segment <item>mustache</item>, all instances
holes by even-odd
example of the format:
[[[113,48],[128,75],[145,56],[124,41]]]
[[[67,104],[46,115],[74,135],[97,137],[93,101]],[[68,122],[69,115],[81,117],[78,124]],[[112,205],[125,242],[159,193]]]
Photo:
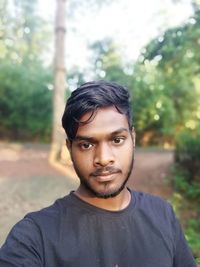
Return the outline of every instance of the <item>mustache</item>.
[[[110,174],[118,173],[122,171],[121,170],[117,168],[115,168],[111,166],[106,166],[108,167],[98,168],[93,172],[89,175],[92,176],[100,176],[106,173],[109,175]]]

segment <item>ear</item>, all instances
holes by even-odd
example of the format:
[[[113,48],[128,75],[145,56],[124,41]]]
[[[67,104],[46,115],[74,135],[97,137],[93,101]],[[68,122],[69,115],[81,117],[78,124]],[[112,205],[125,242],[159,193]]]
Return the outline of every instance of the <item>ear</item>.
[[[133,127],[131,131],[131,134],[133,142],[133,146],[135,149],[136,139],[136,133],[134,127]]]

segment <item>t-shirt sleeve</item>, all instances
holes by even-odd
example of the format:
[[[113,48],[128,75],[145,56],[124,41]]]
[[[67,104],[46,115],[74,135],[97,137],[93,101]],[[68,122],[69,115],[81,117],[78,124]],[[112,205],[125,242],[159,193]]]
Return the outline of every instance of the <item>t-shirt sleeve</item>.
[[[42,250],[42,245],[40,232],[36,224],[31,219],[26,217],[15,225],[9,234],[4,244],[0,250],[0,266],[3,267],[43,267]]]
[[[174,262],[173,267],[197,267],[197,265],[195,262],[194,258],[190,249],[185,238],[184,234],[179,221],[178,220],[175,216],[174,213],[173,223],[175,234],[174,232],[175,243],[175,247]]]

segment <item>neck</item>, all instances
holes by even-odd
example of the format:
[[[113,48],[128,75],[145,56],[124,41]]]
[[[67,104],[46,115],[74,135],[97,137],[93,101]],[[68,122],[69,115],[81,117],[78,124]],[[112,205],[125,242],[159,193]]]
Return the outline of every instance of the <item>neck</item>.
[[[99,198],[90,194],[86,194],[80,187],[75,191],[75,193],[79,198],[88,203],[102,209],[113,211],[118,211],[122,210],[128,206],[131,200],[131,194],[127,188],[124,188],[120,193],[120,194],[114,197],[105,199],[103,198]]]

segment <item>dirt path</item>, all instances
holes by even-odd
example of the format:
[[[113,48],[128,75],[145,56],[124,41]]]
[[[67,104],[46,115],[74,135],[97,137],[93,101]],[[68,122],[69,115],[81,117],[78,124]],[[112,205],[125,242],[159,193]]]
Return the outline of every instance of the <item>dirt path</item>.
[[[172,194],[172,189],[169,184],[167,179],[166,179],[169,174],[171,166],[173,162],[173,153],[169,151],[159,150],[152,151],[148,150],[139,149],[136,151],[135,162],[134,167],[132,173],[129,183],[130,187],[140,191],[148,192],[149,193],[160,196],[166,199],[170,198]]]
[[[57,198],[65,195],[71,190],[76,188],[78,184],[78,179],[67,177],[62,173],[50,166],[47,159],[49,147],[44,145],[34,145],[32,144],[23,146],[19,144],[4,144],[0,144],[0,245],[2,244],[10,228],[28,212],[37,210],[52,203]],[[173,190],[167,185],[165,177],[167,176],[171,164],[173,160],[172,152],[160,151],[151,151],[138,149],[136,152],[134,169],[129,182],[129,187],[134,189],[151,193],[168,199],[171,195]]]

